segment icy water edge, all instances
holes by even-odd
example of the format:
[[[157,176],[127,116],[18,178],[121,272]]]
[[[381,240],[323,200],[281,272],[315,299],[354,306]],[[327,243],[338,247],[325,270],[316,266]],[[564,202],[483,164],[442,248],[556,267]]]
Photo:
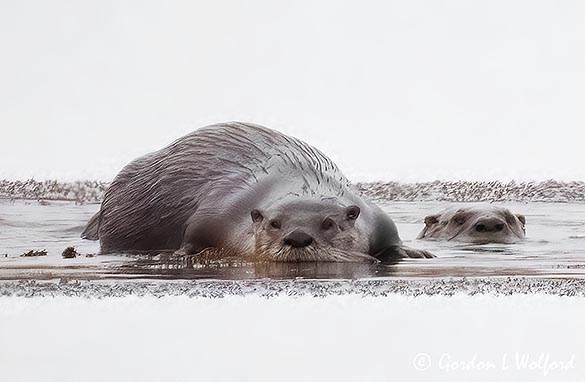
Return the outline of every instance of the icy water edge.
[[[51,202],[43,206],[35,201],[0,201],[0,280],[73,278],[78,279],[101,279],[105,278],[126,279],[216,279],[223,280],[250,279],[363,279],[457,277],[520,276],[578,278],[585,276],[585,203],[497,203],[527,217],[527,239],[517,244],[470,245],[451,242],[417,241],[415,237],[422,228],[424,216],[454,205],[469,205],[474,203],[430,202],[384,202],[379,204],[393,218],[406,245],[432,251],[438,258],[426,260],[407,259],[395,265],[323,263],[225,264],[194,265],[176,261],[171,263],[155,258],[148,259],[123,256],[83,256],[72,259],[63,259],[61,253],[67,246],[73,246],[82,254],[98,253],[98,243],[78,238],[89,218],[99,209],[99,204],[77,205],[71,202]],[[48,254],[40,257],[19,257],[30,249],[46,249]]]

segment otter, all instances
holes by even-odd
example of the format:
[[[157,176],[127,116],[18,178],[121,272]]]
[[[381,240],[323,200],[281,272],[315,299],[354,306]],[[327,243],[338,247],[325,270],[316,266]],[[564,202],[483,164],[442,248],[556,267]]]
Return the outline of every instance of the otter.
[[[160,150],[135,159],[121,170],[106,191],[100,210],[89,222],[81,237],[100,241],[101,253],[155,251],[172,251],[181,255],[193,255],[212,248],[230,256],[244,257],[253,260],[284,261],[332,261],[347,262],[370,261],[393,261],[404,257],[421,258],[433,257],[429,252],[403,246],[394,223],[380,208],[361,197],[331,159],[315,148],[297,139],[258,125],[236,122],[208,126],[194,131]]]
[[[437,214],[425,216],[425,226],[416,239],[450,240],[469,243],[514,243],[525,238],[525,229],[526,219],[524,215],[512,213],[509,209],[495,206],[474,206],[476,207],[451,208]]]

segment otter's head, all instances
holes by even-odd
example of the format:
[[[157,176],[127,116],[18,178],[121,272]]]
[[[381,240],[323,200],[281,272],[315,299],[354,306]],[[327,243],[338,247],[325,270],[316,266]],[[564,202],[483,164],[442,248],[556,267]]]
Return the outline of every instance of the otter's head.
[[[254,224],[255,246],[256,255],[261,259],[276,261],[357,261],[372,260],[360,246],[359,236],[355,226],[360,214],[360,209],[357,205],[342,206],[321,201],[296,200],[298,201],[284,203],[274,207],[262,210],[256,209],[251,211],[251,218]]]
[[[425,218],[425,227],[418,238],[430,238],[457,241],[471,243],[514,243],[525,237],[525,226],[526,220],[523,215],[514,214],[505,208],[489,206],[484,207],[469,207],[449,210],[439,214],[434,215],[430,215]]]

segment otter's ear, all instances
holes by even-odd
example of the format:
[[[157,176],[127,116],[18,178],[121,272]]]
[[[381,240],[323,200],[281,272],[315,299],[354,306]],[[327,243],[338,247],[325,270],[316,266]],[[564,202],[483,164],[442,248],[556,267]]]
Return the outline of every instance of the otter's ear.
[[[518,214],[516,216],[520,222],[524,225],[526,224],[526,219],[524,215]]]
[[[261,212],[255,209],[251,211],[252,222],[257,223],[261,222],[264,218],[264,217]]]
[[[429,227],[437,223],[438,223],[440,215],[428,215],[430,216],[426,216],[424,220],[426,226]]]
[[[358,217],[361,211],[359,207],[355,205],[351,205],[345,209],[345,218],[348,220],[356,220]]]

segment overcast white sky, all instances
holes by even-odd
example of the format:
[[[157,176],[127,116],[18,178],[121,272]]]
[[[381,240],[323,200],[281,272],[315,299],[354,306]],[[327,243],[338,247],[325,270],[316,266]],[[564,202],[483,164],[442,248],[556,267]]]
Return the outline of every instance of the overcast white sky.
[[[585,179],[584,129],[585,125],[585,2],[581,1],[318,1],[30,1],[0,1],[0,178],[111,179],[123,165],[139,155],[159,148],[197,127],[216,122],[238,120],[259,123],[302,138],[330,155],[352,180],[516,179]]]

